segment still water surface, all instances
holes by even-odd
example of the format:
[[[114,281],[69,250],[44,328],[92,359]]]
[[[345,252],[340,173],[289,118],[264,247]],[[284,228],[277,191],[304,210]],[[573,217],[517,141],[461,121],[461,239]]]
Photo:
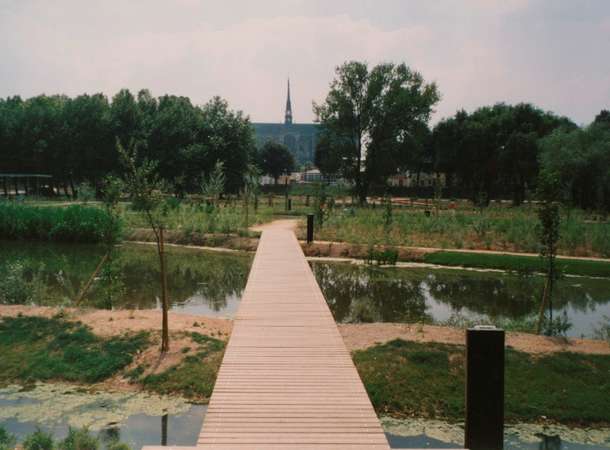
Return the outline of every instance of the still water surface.
[[[490,322],[501,325],[507,322],[531,321],[536,315],[543,284],[542,276],[465,270],[420,268],[382,268],[341,263],[313,261],[311,266],[337,321],[345,323],[372,322],[414,322],[463,324]],[[240,253],[224,253],[169,247],[167,257],[169,293],[173,309],[180,312],[232,318],[238,307],[252,260],[252,255]],[[104,252],[100,247],[83,245],[63,245],[44,243],[0,242],[0,275],[4,276],[18,265],[23,267],[24,276],[29,277],[36,273],[47,288],[44,297],[35,302],[42,305],[70,305],[97,265]],[[126,244],[116,250],[94,282],[83,304],[104,309],[142,309],[159,307],[158,261],[154,246]],[[567,277],[558,282],[554,300],[554,313],[559,316],[565,313],[571,326],[566,335],[591,337],[605,317],[610,317],[610,279]]]

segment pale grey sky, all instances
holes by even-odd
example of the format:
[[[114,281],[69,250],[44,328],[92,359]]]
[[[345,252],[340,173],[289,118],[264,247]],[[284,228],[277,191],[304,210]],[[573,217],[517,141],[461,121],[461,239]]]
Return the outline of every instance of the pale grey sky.
[[[244,110],[255,121],[282,121],[287,75],[291,80],[295,122],[312,122],[311,101],[324,99],[336,65],[353,58],[374,64],[382,61],[405,62],[430,81],[436,81],[444,98],[437,107],[436,119],[452,114],[459,108],[471,109],[500,101],[513,102],[528,101],[571,118],[578,123],[589,123],[602,108],[610,108],[610,0],[222,0],[0,0],[0,96],[65,93],[69,95],[102,92],[110,96],[121,88],[149,88],[155,96],[167,93],[189,96],[198,105],[217,94],[227,99],[233,108]]]

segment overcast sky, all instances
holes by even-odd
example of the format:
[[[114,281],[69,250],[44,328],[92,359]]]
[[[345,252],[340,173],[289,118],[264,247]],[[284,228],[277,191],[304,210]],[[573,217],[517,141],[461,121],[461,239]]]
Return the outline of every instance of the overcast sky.
[[[422,73],[426,80],[437,82],[443,97],[437,108],[435,119],[453,114],[459,108],[471,109],[500,101],[512,103],[530,101],[545,109],[570,117],[578,123],[589,123],[602,108],[610,108],[610,0],[216,0],[0,0],[0,96],[66,93],[71,96],[83,93],[103,92],[110,96],[121,88],[149,88],[155,96],[167,93],[187,96],[200,105],[216,94],[226,98],[234,108],[243,110],[254,121],[283,121],[287,76],[291,79],[294,117],[296,122],[312,122],[311,100],[323,100],[336,66],[347,60],[404,62]]]

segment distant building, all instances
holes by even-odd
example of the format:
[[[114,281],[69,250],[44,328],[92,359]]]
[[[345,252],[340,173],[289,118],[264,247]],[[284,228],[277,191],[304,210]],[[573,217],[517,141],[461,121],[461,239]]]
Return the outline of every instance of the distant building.
[[[257,145],[260,147],[267,141],[274,141],[286,145],[294,156],[297,166],[313,164],[318,131],[320,126],[312,123],[308,124],[301,124],[293,123],[290,90],[290,83],[288,79],[287,97],[284,123],[253,123]]]

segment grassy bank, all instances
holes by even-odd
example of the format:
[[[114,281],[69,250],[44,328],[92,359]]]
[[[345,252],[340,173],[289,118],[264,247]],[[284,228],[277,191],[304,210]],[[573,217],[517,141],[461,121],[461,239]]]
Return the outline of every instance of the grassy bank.
[[[51,318],[28,316],[4,317],[0,323],[0,385],[13,383],[27,384],[39,381],[60,381],[89,384],[103,382],[113,377],[125,378],[146,390],[160,394],[170,394],[175,393],[194,400],[205,401],[210,397],[225,347],[224,341],[197,332],[172,334],[172,338],[185,344],[176,354],[167,357],[176,362],[159,370],[158,337],[153,333],[141,332],[103,338],[93,333],[90,328],[78,322],[70,321],[58,316]]]
[[[53,241],[62,242],[79,242],[94,243],[108,241],[119,235],[120,231],[120,223],[114,221],[106,211],[97,207],[78,205],[72,205],[65,207],[42,207],[3,201],[0,204],[0,239]]]
[[[77,322],[66,321],[59,317],[53,318],[24,316],[20,317],[5,317],[0,324],[0,383],[58,380],[73,382],[94,383],[110,377],[130,364],[136,354],[149,345],[149,337],[147,333],[143,333],[107,338],[102,338],[93,334],[89,328]]]
[[[378,414],[385,414],[397,417],[420,416],[460,421],[464,419],[464,346],[410,342],[395,340],[386,344],[355,352],[353,356],[358,370]],[[505,375],[505,416],[508,421],[537,421],[543,416],[555,421],[572,424],[610,423],[610,403],[606,402],[610,395],[610,356],[557,353],[541,356],[535,356],[507,349]]]
[[[460,266],[491,269],[499,269],[513,271],[545,272],[544,262],[539,257],[529,256],[495,254],[475,253],[469,253],[444,251],[440,252],[430,253],[424,256],[424,261],[427,263],[450,266]],[[557,265],[561,273],[575,275],[603,277],[610,277],[610,262],[573,259],[557,259]]]
[[[375,208],[335,208],[330,210],[322,228],[316,230],[316,240],[339,241],[361,244],[380,244],[422,247],[493,250],[538,253],[537,220],[536,207],[527,206],[514,208],[496,206],[487,208],[481,212],[470,207],[455,210],[441,210],[438,216],[432,214],[428,218],[422,209],[402,208],[393,207],[391,224],[387,225],[384,208],[379,206]],[[561,254],[573,256],[593,256],[610,257],[610,223],[593,222],[582,210],[563,214],[560,232],[559,250]]]

